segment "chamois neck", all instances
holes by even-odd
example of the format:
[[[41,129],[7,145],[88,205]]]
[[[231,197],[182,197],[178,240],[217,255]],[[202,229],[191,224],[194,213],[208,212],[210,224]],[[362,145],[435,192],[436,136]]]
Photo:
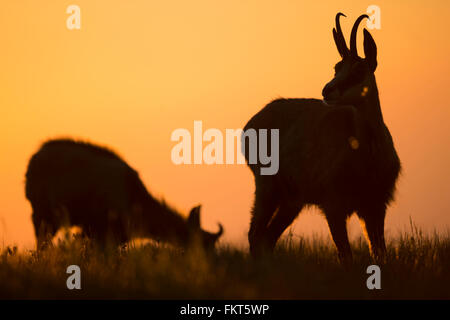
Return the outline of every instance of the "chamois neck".
[[[379,93],[374,75],[371,83],[366,92],[366,98],[361,104],[357,106],[363,116],[369,124],[370,128],[378,128],[384,124],[379,97]]]
[[[151,238],[163,240],[178,245],[182,245],[188,243],[189,231],[185,218],[175,210],[170,207],[163,201],[158,201],[149,195],[144,206],[144,212],[143,212],[145,219],[147,234]]]

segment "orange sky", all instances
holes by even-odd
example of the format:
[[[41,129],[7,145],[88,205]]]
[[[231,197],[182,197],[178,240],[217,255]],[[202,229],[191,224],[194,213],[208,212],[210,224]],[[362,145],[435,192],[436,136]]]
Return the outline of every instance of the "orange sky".
[[[250,117],[272,99],[279,97],[321,97],[321,89],[332,77],[334,64],[339,60],[331,34],[336,12],[342,11],[349,17],[341,20],[348,40],[353,21],[373,3],[381,7],[381,30],[371,30],[377,44],[379,66],[376,73],[385,120],[392,134],[405,169],[398,185],[397,203],[388,211],[387,234],[394,235],[409,224],[409,217],[427,230],[446,230],[450,225],[450,171],[449,130],[450,108],[448,101],[450,41],[447,33],[450,2],[413,0],[393,1],[325,1],[275,0],[108,1],[104,0],[44,1],[3,1],[0,11],[0,243],[33,246],[34,240],[30,218],[31,208],[24,195],[24,175],[29,158],[45,139],[62,136],[78,137],[111,146],[139,171],[143,180],[154,195],[163,197],[185,214],[194,204],[203,203],[203,226],[216,229],[215,223],[220,220],[226,228],[226,241],[243,241],[248,228],[254,187],[251,172],[245,165],[175,166],[171,161],[171,149],[177,143],[170,141],[171,132],[179,127],[193,130],[193,120],[203,120],[203,128],[242,128]],[[295,224],[295,232],[309,235],[328,231],[325,220],[317,214],[302,214]],[[66,9],[72,3],[81,7],[81,30],[68,30]],[[353,218],[350,234],[359,235],[359,227]]]

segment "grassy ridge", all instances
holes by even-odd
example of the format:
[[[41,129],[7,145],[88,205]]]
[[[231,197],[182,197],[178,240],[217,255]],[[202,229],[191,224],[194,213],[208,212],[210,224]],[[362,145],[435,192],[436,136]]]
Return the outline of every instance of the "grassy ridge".
[[[450,299],[450,237],[438,235],[426,236],[416,229],[402,234],[388,243],[388,260],[381,268],[381,290],[368,290],[366,286],[366,268],[373,263],[364,240],[353,242],[354,264],[348,269],[344,269],[338,262],[335,249],[329,241],[322,239],[295,239],[291,236],[282,240],[273,257],[256,261],[250,258],[246,251],[224,245],[220,246],[215,254],[210,255],[194,250],[186,252],[163,245],[130,246],[120,250],[101,251],[86,240],[64,240],[54,247],[39,253],[32,251],[20,253],[11,248],[4,248],[0,254],[0,299],[18,298],[71,299],[125,298],[150,299],[404,299],[408,298],[437,299]],[[67,290],[66,285],[66,268],[73,263],[81,267],[81,290]]]

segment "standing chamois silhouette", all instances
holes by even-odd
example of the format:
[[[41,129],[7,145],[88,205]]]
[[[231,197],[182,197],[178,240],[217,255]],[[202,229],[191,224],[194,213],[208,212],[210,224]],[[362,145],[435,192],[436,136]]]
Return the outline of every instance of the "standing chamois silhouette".
[[[346,15],[339,12],[336,16],[336,26],[333,30],[334,41],[342,60],[335,65],[335,76],[323,89],[324,101],[315,99],[278,99],[268,104],[249,121],[244,129],[279,129],[279,172],[274,175],[260,175],[260,164],[248,163],[248,143],[244,145],[246,159],[255,179],[255,198],[248,238],[252,255],[257,256],[264,252],[271,252],[282,233],[295,219],[305,205],[317,205],[324,214],[342,262],[351,262],[352,256],[346,226],[347,220],[355,211],[362,223],[373,257],[381,260],[385,254],[384,224],[387,206],[393,199],[396,183],[401,167],[390,133],[383,120],[374,72],[377,66],[377,47],[370,33],[364,28],[364,59],[357,55],[356,35],[359,24],[368,15],[361,15],[353,25],[348,50],[340,25],[339,18]]]
[[[200,226],[200,206],[193,207],[187,220],[163,201],[158,200],[151,196],[139,177],[138,173],[116,154],[108,149],[93,144],[66,139],[47,141],[31,158],[26,174],[26,196],[31,203],[33,211],[32,216],[37,242],[38,249],[42,248],[55,234],[60,227],[79,226],[85,234],[103,246],[110,244],[116,245],[125,243],[135,237],[150,238],[169,242],[173,244],[185,247],[195,243],[207,249],[213,248],[216,242],[223,232],[223,227],[219,224],[220,229],[216,234],[202,230]]]

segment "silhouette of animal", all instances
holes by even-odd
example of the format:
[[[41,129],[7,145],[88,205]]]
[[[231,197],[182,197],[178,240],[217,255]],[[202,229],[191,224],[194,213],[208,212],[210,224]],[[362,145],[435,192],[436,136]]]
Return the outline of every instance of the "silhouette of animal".
[[[352,258],[346,227],[346,220],[355,212],[361,220],[372,254],[376,258],[383,258],[385,251],[384,224],[387,205],[393,200],[396,183],[401,167],[390,133],[383,120],[374,72],[377,66],[377,47],[370,33],[364,28],[364,59],[357,55],[356,35],[359,24],[367,15],[360,16],[352,27],[349,50],[341,29],[339,19],[343,14],[338,12],[333,33],[336,46],[342,59],[335,66],[335,76],[323,89],[324,101],[316,99],[278,99],[268,104],[247,123],[244,129],[279,129],[279,172],[274,175],[259,175],[261,164],[250,164],[248,157],[249,141],[243,140],[246,160],[255,178],[255,196],[250,228],[248,235],[251,253],[255,256],[272,251],[278,239],[306,205],[316,205],[324,213],[341,261],[350,262]]]
[[[163,202],[152,197],[140,179],[138,173],[116,154],[108,149],[88,143],[65,139],[51,140],[43,144],[39,151],[32,156],[26,174],[26,195],[32,206],[32,219],[39,249],[45,245],[61,226],[80,226],[85,235],[98,241],[101,245],[125,243],[134,237],[147,237],[170,242],[176,245],[187,246],[196,241],[206,248],[212,248],[224,230],[219,223],[220,230],[216,234],[202,230],[200,226],[200,206],[193,207],[187,220]]]

